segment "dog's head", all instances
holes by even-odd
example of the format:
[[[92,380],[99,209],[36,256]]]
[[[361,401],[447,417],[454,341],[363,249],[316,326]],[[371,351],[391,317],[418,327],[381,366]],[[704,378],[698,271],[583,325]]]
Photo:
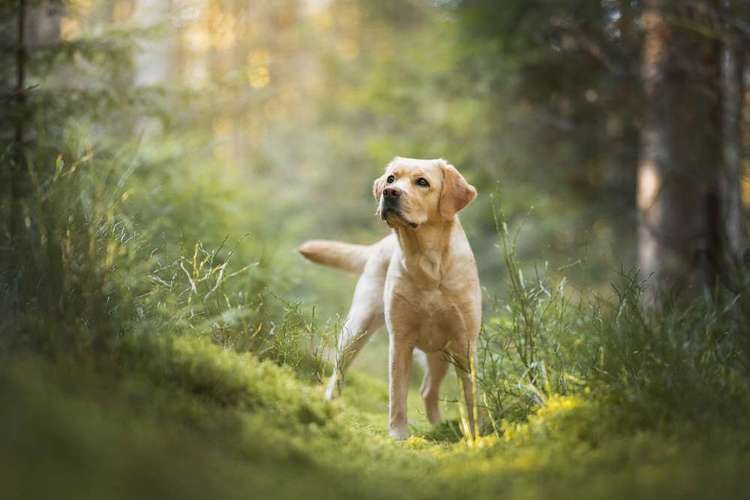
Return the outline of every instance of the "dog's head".
[[[425,160],[395,157],[387,166],[384,175],[374,181],[373,194],[378,203],[378,214],[391,226],[405,226],[414,229],[426,223],[452,220],[455,214],[470,203],[476,197],[477,192],[452,165],[441,159]]]

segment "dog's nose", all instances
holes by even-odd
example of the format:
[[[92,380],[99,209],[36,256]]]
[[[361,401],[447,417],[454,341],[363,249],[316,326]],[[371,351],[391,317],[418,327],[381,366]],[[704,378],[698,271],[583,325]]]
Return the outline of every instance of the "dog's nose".
[[[383,191],[383,196],[387,198],[397,198],[401,196],[401,192],[399,189],[393,188],[385,188]]]

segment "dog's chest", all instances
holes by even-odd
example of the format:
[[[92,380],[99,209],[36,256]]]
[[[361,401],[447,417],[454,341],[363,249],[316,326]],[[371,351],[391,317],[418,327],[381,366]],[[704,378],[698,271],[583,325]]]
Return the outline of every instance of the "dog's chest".
[[[452,346],[462,345],[473,336],[478,328],[477,313],[469,302],[460,298],[466,293],[460,294],[443,289],[415,289],[407,285],[394,287],[390,302],[386,307],[386,319],[389,331],[400,339],[406,340],[425,352],[434,352],[446,349],[453,350]]]

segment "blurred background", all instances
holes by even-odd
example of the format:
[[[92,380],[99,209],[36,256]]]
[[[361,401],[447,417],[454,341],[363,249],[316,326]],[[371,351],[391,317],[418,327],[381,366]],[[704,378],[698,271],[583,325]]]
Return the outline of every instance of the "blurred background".
[[[95,158],[107,163],[90,168],[91,209],[109,188],[100,216],[126,239],[140,238],[167,260],[192,253],[197,244],[233,252],[233,264],[251,267],[238,301],[267,305],[269,301],[303,303],[316,318],[336,324],[347,308],[355,278],[305,264],[294,249],[307,238],[326,238],[365,243],[380,239],[388,230],[375,216],[370,184],[393,156],[444,158],[456,165],[479,190],[479,199],[461,215],[477,256],[487,305],[504,299],[504,264],[497,245],[499,224],[507,223],[526,272],[567,279],[567,295],[610,294],[612,280],[638,267],[653,275],[655,257],[642,237],[639,263],[638,221],[650,220],[649,207],[636,205],[639,165],[645,173],[651,157],[679,166],[694,183],[676,188],[691,209],[668,197],[660,222],[672,247],[683,247],[690,270],[705,251],[703,241],[694,249],[695,235],[676,235],[674,227],[689,227],[711,208],[698,199],[718,183],[691,170],[727,172],[731,205],[718,219],[733,221],[736,241],[743,241],[748,185],[744,173],[742,118],[745,105],[742,57],[748,33],[747,6],[742,2],[655,3],[627,0],[549,2],[428,0],[280,0],[264,2],[225,0],[73,0],[63,3],[26,0],[4,3],[5,153],[3,212],[8,242],[27,227],[41,246],[34,268],[65,283],[65,234],[70,234],[72,219],[50,220],[54,196],[29,204],[29,195]],[[673,79],[672,90],[649,91],[649,64],[661,65],[652,80]],[[648,15],[659,6],[676,31],[664,34]],[[663,132],[662,150],[649,146],[650,131]],[[689,113],[659,123],[659,116],[684,107]],[[723,223],[716,219],[698,228],[701,238]],[[670,147],[683,152],[688,161],[669,157]],[[103,249],[110,262],[123,249]],[[46,222],[33,223],[34,206]],[[268,292],[278,299],[258,299]]]
[[[744,498],[750,437],[750,282],[747,237],[750,184],[747,173],[750,1],[735,0],[0,0],[0,429],[0,481],[13,498],[129,498],[246,498],[248,494],[293,498],[466,497],[468,490],[492,499],[499,492],[526,498],[556,497],[684,498],[693,494]],[[370,244],[389,232],[376,216],[371,183],[396,156],[447,159],[479,190],[479,198],[460,214],[479,265],[484,309],[478,377],[488,421],[481,447],[448,444],[462,438],[454,379],[440,402],[451,421],[436,429],[427,426],[415,389],[410,409],[416,438],[403,447],[387,441],[387,335],[376,335],[347,379],[340,404],[323,402],[320,382],[330,374],[333,348],[357,277],[307,263],[295,250],[306,239],[323,238]]]
[[[294,255],[295,246],[311,236],[369,243],[386,234],[386,227],[375,219],[370,184],[394,155],[449,159],[479,188],[480,198],[464,216],[489,294],[501,292],[492,205],[521,230],[519,253],[555,270],[564,268],[575,287],[605,289],[619,267],[636,265],[635,183],[639,108],[638,67],[640,40],[634,33],[634,2],[570,2],[560,6],[509,1],[500,9],[480,3],[409,1],[279,1],[267,2],[126,0],[122,1],[85,1],[29,7],[27,36],[30,46],[27,81],[32,99],[55,101],[37,117],[59,134],[67,127],[91,127],[97,136],[127,141],[138,154],[137,178],[161,178],[148,193],[129,192],[129,204],[147,203],[166,211],[175,200],[189,205],[166,239],[197,237],[211,209],[221,210],[224,229],[214,228],[215,234],[263,242],[264,255],[280,268],[296,267],[294,272],[282,272],[296,296],[315,299],[327,316],[346,307],[349,289],[335,272],[313,270]],[[162,183],[181,183],[180,199],[171,200]],[[89,115],[107,114],[106,121]]]

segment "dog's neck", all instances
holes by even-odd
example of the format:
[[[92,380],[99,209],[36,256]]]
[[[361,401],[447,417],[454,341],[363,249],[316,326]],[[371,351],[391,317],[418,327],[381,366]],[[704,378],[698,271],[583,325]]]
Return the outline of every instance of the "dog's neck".
[[[437,286],[442,281],[446,262],[452,248],[451,241],[455,229],[460,225],[456,217],[450,220],[423,224],[415,229],[402,226],[394,228],[402,254],[402,262],[405,272],[427,285]]]

